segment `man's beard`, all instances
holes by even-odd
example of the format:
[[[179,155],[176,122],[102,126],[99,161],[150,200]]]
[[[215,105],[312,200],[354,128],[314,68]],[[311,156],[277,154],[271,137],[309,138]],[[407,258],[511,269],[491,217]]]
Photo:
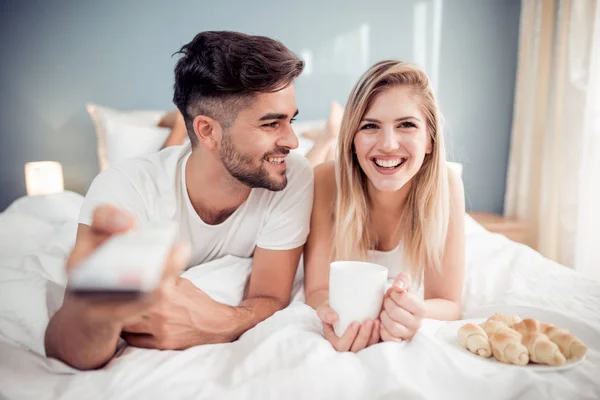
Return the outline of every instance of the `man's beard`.
[[[289,154],[289,148],[279,147],[263,156],[259,167],[255,167],[254,158],[247,154],[237,151],[234,147],[229,133],[224,133],[220,153],[221,161],[229,173],[240,182],[251,188],[264,188],[271,191],[281,191],[287,186],[287,177],[285,173],[282,175],[282,179],[277,179],[271,178],[269,172],[263,162],[269,162],[265,160],[269,155],[276,154]]]

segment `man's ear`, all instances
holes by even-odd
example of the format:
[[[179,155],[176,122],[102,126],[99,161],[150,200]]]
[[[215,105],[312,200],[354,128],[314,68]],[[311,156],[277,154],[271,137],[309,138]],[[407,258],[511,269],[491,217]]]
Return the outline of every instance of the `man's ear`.
[[[222,136],[222,130],[220,124],[215,120],[207,116],[199,115],[194,118],[193,123],[194,134],[195,134],[198,141],[202,143],[204,147],[210,150],[215,149],[220,141]]]

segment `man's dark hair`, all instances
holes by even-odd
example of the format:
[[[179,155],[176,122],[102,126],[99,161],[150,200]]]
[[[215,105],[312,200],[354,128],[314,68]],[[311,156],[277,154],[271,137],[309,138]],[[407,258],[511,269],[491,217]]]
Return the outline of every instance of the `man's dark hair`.
[[[239,111],[244,108],[256,93],[265,93],[274,92],[284,88],[300,75],[304,67],[303,61],[278,41],[262,36],[253,36],[241,33],[225,31],[209,31],[199,33],[192,41],[185,45],[176,53],[182,56],[175,66],[174,103],[183,115],[191,141],[195,145],[196,139],[192,125],[193,119],[198,115],[205,115],[216,120],[225,127],[230,126],[235,120]]]

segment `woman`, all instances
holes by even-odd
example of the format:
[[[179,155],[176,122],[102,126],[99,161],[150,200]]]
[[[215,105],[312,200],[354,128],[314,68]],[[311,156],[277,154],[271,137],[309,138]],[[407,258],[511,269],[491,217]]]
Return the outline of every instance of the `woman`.
[[[383,61],[370,68],[361,78],[352,91],[343,116],[337,147],[336,162],[325,163],[315,168],[315,193],[310,233],[305,250],[305,286],[306,302],[315,309],[323,324],[324,335],[338,351],[357,351],[380,341],[398,341],[410,339],[420,327],[422,319],[454,320],[460,317],[464,261],[464,193],[460,177],[447,169],[440,114],[426,74],[416,66],[404,62]],[[379,320],[352,324],[341,337],[336,337],[332,326],[338,315],[328,305],[329,262],[333,260],[367,260],[387,267],[393,284],[386,294]]]

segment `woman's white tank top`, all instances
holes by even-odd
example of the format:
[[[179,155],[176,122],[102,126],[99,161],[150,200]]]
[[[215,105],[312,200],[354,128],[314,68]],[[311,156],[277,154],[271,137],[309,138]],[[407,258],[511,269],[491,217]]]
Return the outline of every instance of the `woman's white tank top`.
[[[405,261],[402,243],[401,245],[400,243],[394,250],[388,251],[368,250],[368,261],[385,267],[388,271],[388,286],[391,286],[395,278],[402,272],[406,272],[410,274],[410,270]],[[421,279],[421,284],[417,287],[417,283],[414,279],[412,283],[414,293],[419,295],[422,299],[424,295],[423,285],[422,283],[423,279]]]

